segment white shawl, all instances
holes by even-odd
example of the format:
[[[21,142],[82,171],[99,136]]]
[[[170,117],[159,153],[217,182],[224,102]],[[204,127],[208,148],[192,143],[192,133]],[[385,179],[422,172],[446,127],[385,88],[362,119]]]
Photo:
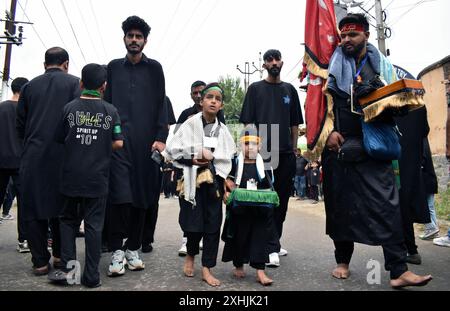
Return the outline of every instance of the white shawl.
[[[179,159],[188,159],[197,158],[201,155],[203,147],[204,132],[201,112],[185,121],[167,144],[163,154],[165,158],[174,162],[174,166],[183,169],[184,181],[184,199],[195,205],[196,182],[198,165],[186,166],[176,162]],[[219,129],[219,134],[217,138],[218,142],[213,154],[214,158],[214,165],[217,175],[226,179],[232,167],[232,157],[236,152],[235,143],[228,129],[222,122],[218,128],[219,122],[216,117],[216,123],[213,127],[212,131]]]
[[[242,153],[240,153],[237,160],[236,184],[238,188],[240,184],[242,179],[244,163],[244,157]],[[256,164],[257,172],[260,178],[263,179],[265,176],[265,170],[264,163],[263,159],[259,153],[258,152],[256,160]]]

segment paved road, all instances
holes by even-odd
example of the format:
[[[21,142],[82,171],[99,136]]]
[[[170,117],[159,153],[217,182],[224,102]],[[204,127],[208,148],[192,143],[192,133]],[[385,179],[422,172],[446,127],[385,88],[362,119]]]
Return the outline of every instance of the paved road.
[[[183,291],[223,290],[230,291],[303,291],[307,290],[318,291],[371,291],[390,290],[388,273],[383,268],[383,256],[381,247],[370,247],[362,245],[356,245],[351,268],[352,274],[350,279],[343,281],[334,279],[329,275],[334,265],[333,244],[325,233],[325,218],[322,204],[314,205],[292,199],[286,222],[282,244],[289,252],[288,256],[281,258],[281,267],[266,270],[275,282],[271,287],[264,288],[256,282],[253,269],[247,268],[247,279],[237,280],[231,274],[232,264],[219,262],[213,273],[222,281],[222,286],[214,290],[201,281],[199,259],[196,263],[197,272],[194,278],[183,277],[182,270],[183,258],[177,256],[177,251],[180,245],[181,233],[178,223],[178,200],[161,198],[159,217],[156,234],[156,240],[153,253],[141,255],[146,264],[146,270],[139,272],[129,272],[119,278],[107,278],[106,271],[109,261],[109,254],[103,254],[100,265],[103,286],[95,290],[106,291],[126,288],[130,290]],[[31,254],[19,254],[16,250],[16,221],[5,221],[0,226],[0,290],[49,290],[54,291],[87,290],[81,286],[62,287],[49,284],[46,277],[34,277],[31,272]],[[426,287],[413,290],[450,290],[450,271],[448,267],[450,260],[450,249],[435,246],[431,243],[418,240],[419,247],[424,263],[420,266],[410,266],[411,270],[422,274],[431,273],[435,279]],[[366,267],[368,262],[373,259],[381,263],[381,285],[369,285],[366,279],[369,271]],[[82,266],[84,261],[84,239],[78,239],[78,253]],[[219,253],[220,260],[223,244],[221,243]]]

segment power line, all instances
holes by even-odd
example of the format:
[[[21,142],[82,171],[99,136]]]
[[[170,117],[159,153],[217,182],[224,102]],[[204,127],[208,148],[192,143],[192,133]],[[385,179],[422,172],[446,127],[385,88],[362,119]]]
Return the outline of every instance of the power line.
[[[63,0],[60,0],[62,6],[65,14],[69,23],[71,29],[82,56],[86,64],[87,62],[86,58],[81,47],[78,39],[76,35],[75,31],[71,22],[67,11]]]
[[[396,24],[405,16],[410,12],[422,4],[426,2],[436,1],[434,0],[424,0],[420,1],[416,2],[413,7],[408,10],[400,16],[399,16],[395,22],[390,25],[391,26],[395,25]]]
[[[165,39],[168,32],[174,20],[179,8],[181,4],[181,0],[179,0],[174,12],[163,34],[162,39],[163,40]],[[163,41],[162,41],[160,45],[157,48],[157,52],[161,48]]]
[[[79,6],[78,1],[73,1],[75,2],[80,15],[83,23],[86,29],[86,31],[90,40],[92,46],[94,50],[96,56],[99,61],[100,59],[100,58],[96,48],[95,49],[95,44],[93,39],[92,38],[91,34],[87,26],[87,24],[83,14]]]
[[[100,28],[98,23],[98,19],[96,15],[95,11],[93,7],[92,0],[89,1],[91,11],[94,17],[94,19],[96,26],[100,39],[100,40],[103,50],[105,58],[108,59],[108,56],[103,39],[102,32],[101,34]]]
[[[216,8],[219,1],[220,0],[216,0],[213,6],[208,13],[204,19],[197,28],[194,33],[188,41],[184,48],[180,50],[180,52],[175,59],[175,60],[169,68],[168,73],[169,73],[174,66],[185,52],[196,36],[203,27],[203,26],[206,22],[214,10]]]
[[[37,36],[44,48],[47,50],[47,47],[39,34],[33,24],[31,24],[31,26],[33,30]],[[19,0],[18,3],[20,7],[23,12],[24,15],[28,21],[29,22],[31,23],[31,20],[26,13],[25,9],[23,7],[20,2]]]
[[[183,26],[181,30],[177,35],[173,43],[168,51],[173,51],[175,46],[175,44],[177,44],[179,39],[184,32],[186,31],[188,25],[195,14],[202,1],[203,0],[199,0],[196,6],[192,12],[190,16],[186,22]]]
[[[301,59],[296,63],[298,64],[295,64],[292,68],[286,75],[287,78],[297,67],[303,60],[303,57],[301,57]]]
[[[24,8],[26,10],[27,9],[28,1],[29,0],[26,0]],[[24,13],[22,18],[23,20],[24,18]]]
[[[67,45],[64,40],[53,18],[44,1],[45,0],[41,0],[42,3],[53,25],[61,41],[65,48],[67,48]]]
[[[52,16],[52,15],[49,10],[44,1],[45,0],[41,0],[42,3],[57,33],[63,45],[66,49],[68,49],[68,45],[65,42]],[[71,62],[76,68],[80,68],[77,64],[73,59],[73,56]]]

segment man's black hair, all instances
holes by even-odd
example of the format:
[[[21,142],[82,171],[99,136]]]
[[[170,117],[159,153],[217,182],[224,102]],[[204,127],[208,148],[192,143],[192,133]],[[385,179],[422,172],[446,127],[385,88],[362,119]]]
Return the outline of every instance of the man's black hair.
[[[214,82],[206,85],[205,87],[201,92],[201,98],[203,99],[205,96],[208,90],[209,89],[214,87],[218,87],[221,91],[222,95],[222,102],[225,102],[225,94],[222,87],[219,83],[215,82]]]
[[[125,35],[131,30],[136,29],[141,31],[146,40],[150,32],[151,28],[143,19],[137,16],[129,16],[122,24],[122,28],[124,32],[124,36]]]
[[[69,60],[69,56],[67,51],[64,49],[60,47],[53,47],[49,49],[48,49],[45,54],[45,63],[47,66],[51,66],[56,65],[58,66],[63,64],[64,62]]]
[[[90,90],[96,90],[100,88],[105,82],[107,77],[107,73],[105,69],[102,65],[92,63],[84,66],[82,70],[82,74],[81,80],[83,83],[85,89]]]
[[[191,86],[191,91],[194,88],[201,86],[206,86],[206,83],[200,80],[193,82]]]
[[[367,19],[365,15],[360,13],[350,13],[339,22],[339,29],[343,29],[341,28],[346,24],[356,24],[363,25],[365,33],[369,31],[369,24]]]
[[[11,88],[13,92],[13,94],[19,93],[21,90],[22,86],[29,82],[29,80],[23,77],[18,77],[13,80],[11,84]]]
[[[279,59],[281,59],[281,52],[279,50],[273,49],[269,49],[269,50],[265,52],[263,56],[263,60],[266,61],[270,58]]]

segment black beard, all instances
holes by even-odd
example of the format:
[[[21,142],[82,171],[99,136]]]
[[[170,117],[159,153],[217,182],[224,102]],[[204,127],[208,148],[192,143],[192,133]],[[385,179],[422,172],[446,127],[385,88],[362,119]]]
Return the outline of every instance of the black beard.
[[[139,50],[133,50],[129,48],[131,47],[127,46],[127,50],[129,54],[130,53],[132,55],[136,55],[142,52],[143,48],[140,47]]]
[[[363,50],[366,46],[366,44],[367,43],[363,42],[360,44],[355,46],[353,51],[352,52],[348,52],[345,47],[345,45],[342,49],[343,52],[346,56],[351,57],[358,57]]]
[[[268,74],[272,77],[277,78],[280,74],[281,70],[282,69],[275,66],[273,67],[268,70]]]

